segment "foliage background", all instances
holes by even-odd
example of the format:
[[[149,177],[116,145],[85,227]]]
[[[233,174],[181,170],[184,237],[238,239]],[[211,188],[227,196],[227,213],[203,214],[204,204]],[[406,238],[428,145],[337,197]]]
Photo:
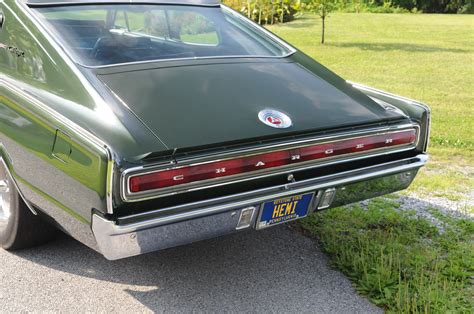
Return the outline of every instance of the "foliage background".
[[[474,0],[327,0],[326,2],[336,11],[342,12],[357,13],[361,12],[382,13],[449,13],[470,14],[474,14]],[[223,0],[224,3],[260,24],[273,24],[291,21],[303,11],[316,5],[321,0]]]

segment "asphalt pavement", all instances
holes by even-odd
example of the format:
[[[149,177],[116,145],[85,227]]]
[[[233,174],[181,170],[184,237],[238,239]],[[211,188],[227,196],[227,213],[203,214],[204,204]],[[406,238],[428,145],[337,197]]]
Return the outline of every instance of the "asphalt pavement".
[[[65,235],[42,247],[10,253],[0,249],[0,312],[7,313],[24,311],[45,312],[107,312],[126,313],[149,312],[230,312],[339,313],[369,313],[381,311],[356,293],[346,277],[329,266],[328,259],[319,249],[316,242],[283,225],[257,232],[251,231],[113,262],[107,261],[100,255]]]

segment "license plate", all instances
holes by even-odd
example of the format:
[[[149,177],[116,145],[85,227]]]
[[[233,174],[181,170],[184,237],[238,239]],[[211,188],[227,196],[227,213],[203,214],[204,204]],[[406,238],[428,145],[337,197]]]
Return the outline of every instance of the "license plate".
[[[311,203],[314,193],[308,193],[310,194],[296,195],[287,197],[268,202],[262,204],[260,213],[257,225],[257,229],[261,229],[286,222],[304,217],[308,214],[309,207]]]

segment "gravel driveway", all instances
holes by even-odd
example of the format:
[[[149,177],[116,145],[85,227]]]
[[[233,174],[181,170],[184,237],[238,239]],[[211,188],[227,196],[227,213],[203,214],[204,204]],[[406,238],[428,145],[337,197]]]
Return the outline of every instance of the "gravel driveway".
[[[290,230],[285,225],[258,232],[248,232],[114,262],[107,261],[98,254],[66,236],[62,235],[55,241],[45,246],[12,254],[0,249],[0,312],[45,311],[82,312],[86,311],[129,312],[269,312],[368,313],[382,311],[356,294],[349,281],[341,273],[330,268],[326,256],[319,250],[314,241]]]

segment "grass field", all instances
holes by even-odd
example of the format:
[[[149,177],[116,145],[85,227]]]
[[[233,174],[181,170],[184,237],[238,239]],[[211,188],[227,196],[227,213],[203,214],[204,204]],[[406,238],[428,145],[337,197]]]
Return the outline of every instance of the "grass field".
[[[431,156],[430,163],[420,173],[409,191],[401,194],[414,193],[422,201],[424,196],[440,197],[454,201],[474,196],[474,17],[466,15],[379,14],[350,14],[334,13],[327,21],[326,44],[320,45],[321,24],[317,16],[307,15],[287,24],[269,27],[269,29],[314,58],[344,78],[421,101],[432,107],[432,131],[429,152]],[[323,249],[331,255],[333,264],[351,278],[359,292],[390,312],[436,313],[457,312],[470,312],[474,306],[474,219],[449,217],[432,207],[424,209],[430,218],[420,217],[415,210],[403,209],[394,196],[372,200],[366,207],[358,205],[333,209],[308,217],[297,225],[305,232],[317,238]],[[466,212],[474,213],[474,208],[466,208]],[[434,226],[431,218],[439,222]]]
[[[328,19],[325,45],[320,44],[321,22],[317,16],[307,14],[292,22],[282,25],[270,26],[269,29],[346,79],[391,92],[427,103],[432,108],[432,128],[430,150],[432,158],[431,163],[424,169],[414,185],[417,190],[455,197],[453,193],[468,187],[474,189],[473,169],[474,161],[474,17],[467,15],[379,14],[362,13],[358,14],[333,13]],[[447,173],[440,175],[438,169],[442,169]],[[432,174],[428,179],[425,174]],[[466,167],[472,171],[465,171]]]
[[[328,19],[325,45],[320,44],[321,29],[320,20],[314,16],[308,15],[282,26],[268,28],[346,79],[351,80],[425,102],[431,106],[433,111],[432,143],[436,146],[451,147],[460,147],[474,151],[474,17],[467,15],[425,15],[403,14],[331,14]]]

